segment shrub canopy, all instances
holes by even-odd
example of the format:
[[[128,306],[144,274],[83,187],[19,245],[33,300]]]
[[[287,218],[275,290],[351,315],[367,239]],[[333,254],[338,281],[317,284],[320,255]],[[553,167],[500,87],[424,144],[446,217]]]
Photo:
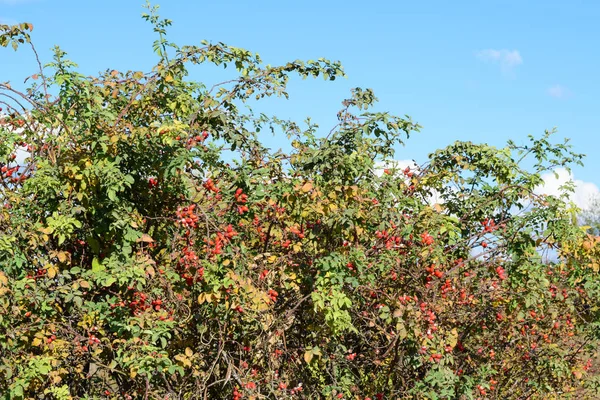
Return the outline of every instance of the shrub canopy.
[[[318,134],[317,126],[252,113],[246,104],[269,96],[287,96],[286,84],[292,75],[333,80],[343,75],[341,64],[324,59],[266,66],[256,54],[220,43],[179,47],[165,38],[169,23],[150,6],[146,17],[159,37],[153,46],[158,60],[151,72],[108,70],[96,76],[83,76],[60,48],[55,48],[53,61],[31,76],[32,85],[25,93],[0,82],[0,103],[5,113],[0,122],[0,392],[7,398],[281,399],[288,398],[404,399],[555,398],[598,396],[594,357],[599,337],[598,241],[575,225],[575,211],[563,198],[535,194],[543,172],[581,161],[566,143],[554,143],[549,132],[522,145],[511,142],[503,148],[461,141],[432,153],[426,165],[404,169],[393,162],[394,149],[420,127],[408,118],[371,110],[376,98],[371,90],[356,88],[342,104],[337,125],[326,135]],[[234,68],[240,75],[231,82],[212,84],[189,80],[188,67],[199,63]],[[0,45],[29,45],[32,25],[0,26]],[[290,144],[291,152],[274,151],[260,142],[258,132],[272,132]]]

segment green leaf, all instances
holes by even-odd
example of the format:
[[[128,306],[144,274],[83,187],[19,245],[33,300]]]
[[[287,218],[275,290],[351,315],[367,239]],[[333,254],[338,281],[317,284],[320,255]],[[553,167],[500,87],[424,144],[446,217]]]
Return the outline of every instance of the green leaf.
[[[93,258],[92,265],[92,272],[97,273],[105,271],[105,268],[98,259],[99,258]]]

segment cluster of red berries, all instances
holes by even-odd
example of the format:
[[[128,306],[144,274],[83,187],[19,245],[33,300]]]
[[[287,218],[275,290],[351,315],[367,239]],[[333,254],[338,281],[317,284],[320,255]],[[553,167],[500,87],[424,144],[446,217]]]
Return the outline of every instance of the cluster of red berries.
[[[399,296],[399,298],[398,299],[402,305],[405,305],[411,302],[416,302],[418,298],[415,296],[413,297],[408,295]]]
[[[445,283],[444,283],[440,289],[442,298],[444,298],[444,300],[447,296],[447,293],[451,292],[455,289],[449,279],[446,279]]]
[[[193,249],[189,247],[185,247],[183,250],[183,255],[178,261],[178,270],[181,278],[185,280],[187,284],[191,286],[196,282],[202,280],[204,273],[204,267],[198,265],[199,259],[196,253]]]
[[[490,233],[497,229],[498,228],[494,220],[492,219],[486,218],[481,222],[484,228],[483,231],[485,233]]]
[[[215,182],[210,178],[203,183],[203,187],[210,192],[219,193],[220,189],[216,186]]]
[[[237,230],[236,232],[235,230],[231,224],[227,225],[229,226],[226,226],[224,231],[223,236],[228,239],[231,239],[237,236],[238,234]]]
[[[138,292],[134,292],[132,301],[130,301],[128,305],[134,315],[138,315],[144,311],[150,308],[152,306],[147,302],[148,296],[144,293]]]
[[[234,388],[233,395],[232,399],[235,400],[241,400],[243,397],[243,392],[239,391],[238,388]]]
[[[242,203],[246,203],[248,198],[248,195],[243,193],[243,189],[242,188],[238,188],[235,193],[234,196],[237,202]]]
[[[472,303],[474,300],[474,295],[471,295],[473,294],[467,296],[467,294],[464,288],[460,290],[460,292],[459,296],[460,300],[459,304],[463,305]]]
[[[204,240],[206,244],[206,248],[205,249],[208,254],[215,256],[221,254],[225,245],[229,243],[232,238],[236,237],[238,234],[230,223],[225,229],[224,232],[217,232],[214,238],[210,239],[206,238]]]
[[[20,177],[13,177],[13,175],[17,173],[19,169],[19,166],[17,165],[11,168],[10,169],[7,165],[5,165],[1,167],[0,168],[1,177],[5,179],[12,178],[13,182],[16,178],[16,180],[20,179]]]
[[[377,231],[375,232],[375,236],[376,238],[384,241],[385,247],[388,250],[398,246],[403,243],[403,239],[399,236],[395,236],[390,234],[387,230],[383,230],[385,231]]]
[[[94,334],[90,334],[88,340],[88,344],[91,346],[100,344],[101,342]]]
[[[260,280],[264,280],[267,276],[269,274],[269,270],[265,269],[260,273],[259,278]]]
[[[296,226],[293,226],[289,228],[290,233],[291,233],[295,235],[300,239],[302,239],[306,236],[305,235],[302,229],[301,229]]]
[[[192,205],[185,207],[179,207],[176,214],[178,221],[181,225],[185,227],[196,228],[199,218],[194,212],[196,205],[192,203]]]
[[[428,328],[426,334],[428,339],[433,339],[433,333],[438,330],[437,321],[436,323],[437,318],[435,314],[432,310],[428,309],[427,303],[423,302],[419,306],[421,311],[424,313],[424,319],[428,324]]]
[[[158,180],[154,177],[150,177],[148,180],[148,186],[151,188],[153,188],[157,186],[158,184]]]
[[[429,273],[430,277],[427,278],[429,278],[434,276],[438,278],[442,278],[444,275],[444,273],[440,270],[435,268],[435,264],[434,266],[433,264],[428,267],[425,268],[428,273]],[[428,279],[428,281],[430,280],[432,279]]]
[[[243,193],[243,189],[242,188],[238,188],[235,193],[235,199],[238,204],[237,205],[237,211],[240,215],[244,213],[244,212],[248,212],[249,210],[248,206],[246,204],[248,199],[248,195]]]
[[[487,393],[486,389],[482,386],[481,385],[477,385],[476,387],[480,395],[485,396]]]
[[[224,245],[229,241],[225,239],[223,234],[219,232],[216,234],[215,238],[211,239],[205,238],[204,240],[206,243],[206,250],[210,255],[214,256],[222,254],[223,249]]]
[[[268,295],[271,301],[274,303],[276,302],[279,295],[277,291],[270,289],[268,291]]]
[[[558,293],[558,289],[556,285],[552,284],[549,288],[549,291],[552,298],[556,298],[556,297]],[[562,289],[561,292],[563,299],[567,299],[569,297],[568,293],[566,289]],[[580,292],[582,295],[586,293],[584,292],[582,293]]]
[[[500,280],[505,280],[507,277],[506,272],[503,267],[499,266],[497,267],[496,268],[496,272]]]
[[[425,232],[420,235],[423,245],[428,246],[432,245],[434,243],[434,239],[429,233]]]
[[[202,143],[203,142],[207,139],[209,135],[208,132],[204,131],[203,133],[202,131],[202,135],[197,135],[189,137],[186,143],[187,147],[190,148],[198,143]],[[182,138],[179,136],[177,136],[176,140],[180,140]]]
[[[47,269],[43,268],[39,268],[35,270],[33,274],[29,273],[31,274],[26,275],[27,280],[28,279],[32,279],[36,280],[41,278],[46,275],[47,271]]]

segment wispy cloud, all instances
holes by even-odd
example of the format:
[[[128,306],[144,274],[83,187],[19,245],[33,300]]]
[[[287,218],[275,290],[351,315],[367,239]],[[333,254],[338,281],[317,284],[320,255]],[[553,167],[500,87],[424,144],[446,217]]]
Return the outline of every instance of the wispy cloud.
[[[482,61],[494,63],[500,65],[501,69],[503,73],[509,73],[513,71],[515,67],[522,64],[523,62],[522,56],[518,50],[496,49],[486,49],[478,52],[477,57]]]
[[[542,174],[542,178],[545,183],[534,191],[539,194],[545,194],[559,196],[561,193],[560,187],[564,185],[569,181],[573,181],[575,191],[569,195],[569,199],[575,203],[580,208],[584,210],[589,209],[592,203],[592,199],[600,194],[600,190],[593,182],[587,182],[577,179],[564,168],[557,168],[555,172],[557,176],[553,173]]]
[[[557,84],[547,89],[547,94],[552,97],[559,99],[567,98],[571,96],[571,91],[567,88],[561,85]]]

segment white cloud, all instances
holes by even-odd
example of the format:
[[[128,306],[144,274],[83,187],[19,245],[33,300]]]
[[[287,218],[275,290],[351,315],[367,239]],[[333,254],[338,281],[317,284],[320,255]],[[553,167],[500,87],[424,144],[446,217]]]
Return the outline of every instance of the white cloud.
[[[561,85],[557,84],[547,89],[547,94],[552,97],[560,99],[570,97],[571,93],[571,91],[567,88]]]
[[[558,178],[552,173],[543,174],[544,185],[534,190],[538,194],[544,194],[557,196],[561,194],[560,187],[570,181],[573,181],[575,186],[575,191],[570,194],[570,200],[583,210],[590,208],[593,197],[600,195],[600,189],[594,183],[582,181],[583,180],[574,179],[573,175],[564,168],[559,168],[555,170]]]
[[[477,57],[482,60],[488,62],[499,64],[503,72],[507,73],[512,71],[515,67],[523,63],[523,60],[518,50],[496,49],[485,49],[477,53]]]

